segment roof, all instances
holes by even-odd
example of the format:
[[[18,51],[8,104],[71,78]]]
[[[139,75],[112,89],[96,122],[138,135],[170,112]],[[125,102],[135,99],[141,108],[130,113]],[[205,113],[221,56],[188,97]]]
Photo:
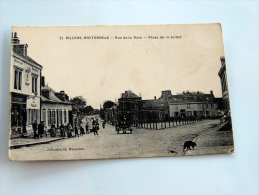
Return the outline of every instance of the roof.
[[[43,102],[55,103],[68,104],[72,104],[71,102],[65,99],[64,101],[60,99],[60,98],[55,95],[56,92],[51,88],[47,86],[45,86],[41,88],[42,92],[41,99]],[[48,97],[45,96],[47,95],[43,92],[46,91],[44,92],[48,91]]]
[[[210,101],[208,102],[214,101],[214,95],[212,94],[195,93],[184,93],[186,94],[182,94],[174,95],[170,96],[168,100],[169,100],[170,103],[194,103],[203,102]]]
[[[143,100],[141,101],[145,104],[143,106],[146,108],[152,108],[159,109],[159,108],[161,109],[168,108],[168,101],[163,99],[156,99],[154,100]]]
[[[131,91],[129,89],[128,91],[124,91],[126,92],[121,94],[121,98],[125,99],[128,98],[126,99],[131,98],[138,98],[139,100],[140,97]]]
[[[28,56],[21,55],[21,54],[13,50],[14,53],[18,55],[31,62],[41,67],[42,69],[42,65],[38,64],[38,63]]]

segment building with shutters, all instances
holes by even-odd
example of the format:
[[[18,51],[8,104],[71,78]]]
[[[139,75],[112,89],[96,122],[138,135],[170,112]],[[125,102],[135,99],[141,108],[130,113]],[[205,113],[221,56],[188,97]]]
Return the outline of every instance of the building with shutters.
[[[43,67],[31,58],[28,55],[28,44],[21,44],[16,32],[12,33],[11,50],[11,56],[10,77],[11,75],[10,84],[10,102],[11,100],[10,109],[10,129],[11,137],[14,137],[27,134],[32,132],[32,124],[35,122],[40,123],[40,114],[41,78],[41,72]]]

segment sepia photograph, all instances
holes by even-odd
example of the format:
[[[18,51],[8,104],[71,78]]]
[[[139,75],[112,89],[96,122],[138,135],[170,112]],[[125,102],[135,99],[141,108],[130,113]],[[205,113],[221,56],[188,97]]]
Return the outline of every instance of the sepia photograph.
[[[208,23],[202,24],[135,25],[79,26],[12,26],[11,44],[9,126],[9,160],[16,161],[75,160],[92,159],[167,157],[221,154],[229,154],[234,152],[234,143],[227,76],[227,61],[225,57],[221,23]]]

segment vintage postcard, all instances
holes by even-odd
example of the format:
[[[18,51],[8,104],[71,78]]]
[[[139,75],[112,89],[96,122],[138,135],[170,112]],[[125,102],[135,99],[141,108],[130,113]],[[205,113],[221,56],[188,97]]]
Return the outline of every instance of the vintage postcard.
[[[234,152],[234,147],[226,69],[227,65],[225,59],[221,24],[207,24],[146,25],[104,26],[50,26],[12,27],[11,38],[10,91],[9,150],[9,159],[16,161],[58,160],[100,159],[121,158],[160,157],[167,157],[192,155],[226,154]]]

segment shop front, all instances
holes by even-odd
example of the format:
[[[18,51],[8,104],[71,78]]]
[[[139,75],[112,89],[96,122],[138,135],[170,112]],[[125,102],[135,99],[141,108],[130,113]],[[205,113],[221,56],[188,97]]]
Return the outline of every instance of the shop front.
[[[28,134],[32,134],[33,132],[32,124],[35,123],[39,124],[40,122],[40,97],[34,96],[29,96],[27,99],[26,105],[27,119],[27,132]]]
[[[26,125],[27,123],[27,119],[26,106],[27,96],[22,94],[15,93],[11,93],[11,132],[11,136],[13,137],[18,136],[22,134],[27,133]]]

